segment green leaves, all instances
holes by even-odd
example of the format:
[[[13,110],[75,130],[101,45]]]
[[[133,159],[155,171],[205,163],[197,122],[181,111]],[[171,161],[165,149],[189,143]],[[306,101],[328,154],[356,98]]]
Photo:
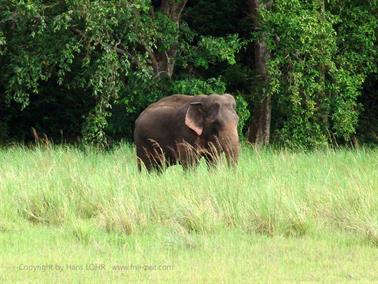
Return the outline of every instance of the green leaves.
[[[289,146],[313,148],[331,142],[347,142],[354,135],[362,108],[358,103],[367,77],[377,72],[377,15],[377,1],[337,0],[330,1],[314,0],[296,0],[258,1],[264,4],[271,2],[268,9],[262,8],[257,28],[246,11],[248,2],[240,0],[200,0],[190,2],[182,14],[177,12],[184,2],[179,0],[165,2],[145,0],[93,1],[72,0],[66,1],[26,1],[2,0],[0,7],[0,112],[6,110],[8,116],[17,121],[22,113],[28,122],[37,114],[52,104],[65,114],[55,119],[57,127],[49,125],[49,129],[62,129],[71,124],[69,132],[77,134],[79,128],[87,143],[105,145],[113,129],[131,137],[134,120],[144,107],[162,97],[173,93],[200,94],[232,92],[236,96],[241,129],[249,119],[249,109],[265,96],[272,98],[272,141]],[[257,41],[268,44],[269,56],[267,66],[268,84],[262,86],[253,61],[254,45]],[[54,121],[55,111],[41,115],[44,121]],[[23,132],[29,134],[31,125],[25,124]],[[67,117],[76,123],[63,122]],[[112,114],[120,115],[117,119],[110,118]],[[38,128],[38,123],[32,122],[33,127]],[[372,82],[369,90],[375,90]]]
[[[204,80],[193,78],[175,81],[172,86],[172,93],[181,94],[193,95],[208,94],[213,94],[215,93],[220,94],[225,93],[226,87],[224,83],[219,76],[218,78],[212,78]]]
[[[243,131],[244,129],[247,125],[248,120],[250,119],[250,115],[251,115],[249,110],[248,103],[241,93],[237,93],[235,97],[236,103],[236,110],[239,117],[238,128],[239,136],[242,137],[243,137]]]
[[[365,77],[374,70],[373,64],[376,52],[374,48],[375,37],[376,19],[369,11],[368,5],[361,4],[357,1],[347,1],[347,3],[329,2],[324,5],[324,1],[281,1],[275,1],[272,8],[261,13],[262,29],[257,32],[257,38],[265,39],[272,56],[268,64],[270,80],[267,94],[275,97],[278,112],[273,113],[280,126],[275,132],[275,138],[286,145],[301,146],[312,148],[336,138],[345,141],[350,140],[356,129],[360,109],[357,105],[357,99],[361,94],[361,88]]]
[[[150,21],[150,2],[145,0],[133,1],[122,0],[117,2],[101,1],[77,1],[55,2],[48,6],[37,2],[16,2],[9,0],[4,0],[0,8],[0,55],[4,55],[2,70],[6,71],[3,80],[8,101],[15,101],[20,104],[22,109],[28,107],[32,94],[38,94],[41,88],[45,88],[45,81],[50,85],[56,85],[64,89],[68,96],[73,92],[91,93],[95,103],[93,109],[89,113],[85,113],[86,120],[83,126],[83,135],[86,141],[102,145],[106,144],[106,137],[105,130],[112,105],[118,98],[122,89],[124,89],[129,77],[133,76],[147,80],[152,77],[150,67],[145,52],[141,46],[141,42],[148,42],[149,46],[154,45],[155,39],[150,37],[156,35],[156,26],[143,24]]]
[[[208,61],[216,60],[223,61],[227,62],[228,64],[232,65],[236,63],[236,55],[240,50],[243,46],[242,41],[238,37],[238,35],[231,35],[227,37],[211,37],[213,36],[202,37],[198,45],[200,50],[201,50],[206,54],[201,59],[201,57],[196,61],[196,65],[206,68],[208,67]]]
[[[6,50],[6,39],[3,33],[3,32],[0,31],[0,56],[5,54]]]
[[[71,71],[71,67],[75,59],[75,55],[79,54],[81,50],[82,46],[81,42],[73,41],[71,42],[67,42],[62,50],[62,53],[59,59],[59,62],[57,74],[57,81],[58,85],[62,85],[64,81],[64,78],[65,74]]]
[[[22,53],[17,59],[19,61],[12,62],[9,67],[12,68],[12,74],[9,79],[6,91],[6,95],[21,105],[21,109],[24,109],[29,103],[29,94],[32,93],[36,94],[39,90],[39,81],[46,81],[48,77],[44,72],[42,62],[38,62],[39,57],[32,57],[26,53]]]

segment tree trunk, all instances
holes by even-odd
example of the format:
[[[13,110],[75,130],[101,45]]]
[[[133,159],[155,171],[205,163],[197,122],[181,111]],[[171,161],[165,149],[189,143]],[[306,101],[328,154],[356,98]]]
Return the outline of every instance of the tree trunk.
[[[330,132],[329,113],[329,109],[328,105],[325,107],[323,107],[324,102],[327,101],[326,86],[325,87],[326,82],[325,75],[326,71],[326,67],[322,63],[319,67],[320,71],[321,71],[320,75],[319,82],[322,87],[322,89],[317,99],[317,107],[319,108],[320,114],[320,119],[324,128],[327,130],[328,136],[329,141],[332,141],[333,138],[331,137]],[[319,6],[320,13],[319,17],[322,22],[325,21],[325,4],[324,0],[318,0],[317,3]],[[325,46],[321,45],[319,47],[323,52],[324,54],[324,47]]]
[[[253,114],[251,122],[249,126],[248,133],[248,141],[258,147],[264,146],[269,144],[270,138],[271,111],[271,99],[269,95],[261,101],[257,102],[253,110]]]
[[[165,78],[171,78],[173,74],[175,64],[175,60],[177,52],[177,44],[175,44],[167,50],[163,51],[159,51],[155,50],[150,53],[150,55],[154,71],[156,77],[160,79]],[[183,0],[179,1],[173,0],[162,0],[159,7],[157,9],[164,14],[169,18],[179,27],[182,12],[188,0]]]
[[[269,144],[270,136],[271,114],[272,108],[271,101],[271,97],[263,93],[259,100],[255,102],[252,111],[252,119],[248,131],[248,141],[253,144],[259,147]],[[269,57],[269,53],[267,49],[266,43],[262,38],[255,44],[254,60],[255,58],[255,68],[257,72],[258,82],[263,91],[262,87],[268,83],[267,64]],[[270,2],[263,4],[261,0],[248,0],[252,20],[256,29],[260,29],[259,12],[262,7],[270,8],[271,4]]]

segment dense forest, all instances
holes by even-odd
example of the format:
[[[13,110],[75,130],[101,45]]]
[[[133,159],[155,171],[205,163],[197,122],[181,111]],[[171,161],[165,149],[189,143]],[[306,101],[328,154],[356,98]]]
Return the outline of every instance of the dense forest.
[[[310,149],[327,145],[378,144],[377,6],[377,1],[351,0],[163,0],[159,1],[141,0],[94,1],[84,0],[0,0],[0,143],[18,143],[34,141],[37,136],[47,138],[55,143],[86,143],[105,146],[121,140],[131,140],[135,119],[146,106],[162,97],[176,93],[193,95],[217,93],[230,93],[236,97],[239,118],[239,132],[250,142],[260,146],[271,144],[285,147]]]

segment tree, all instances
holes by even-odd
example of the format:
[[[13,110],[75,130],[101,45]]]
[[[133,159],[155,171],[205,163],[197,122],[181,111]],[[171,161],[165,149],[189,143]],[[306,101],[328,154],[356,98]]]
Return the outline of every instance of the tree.
[[[269,80],[265,88],[266,96],[271,97],[273,110],[272,115],[272,138],[276,143],[291,147],[313,148],[331,143],[348,142],[355,133],[360,110],[357,100],[361,93],[362,85],[367,75],[375,70],[374,57],[376,53],[374,49],[376,17],[372,11],[375,4],[370,2],[350,1],[333,1],[325,3],[321,1],[290,1],[278,0],[268,9],[260,9],[260,29],[256,31],[257,38],[265,40],[270,57],[266,65]]]
[[[29,132],[32,126],[39,132],[45,132],[51,137],[60,138],[58,133],[77,133],[77,128],[81,128],[81,132],[85,142],[105,146],[108,142],[108,133],[114,134],[116,129],[124,130],[121,124],[126,125],[126,135],[130,138],[135,118],[142,109],[160,97],[178,91],[197,90],[197,93],[215,91],[224,91],[224,84],[215,78],[192,78],[190,72],[185,71],[194,65],[200,68],[208,66],[208,62],[222,61],[235,62],[234,54],[239,48],[238,39],[234,37],[225,38],[201,37],[195,39],[188,26],[179,27],[186,0],[178,1],[169,0],[157,1],[142,0],[132,1],[125,0],[119,1],[53,1],[48,4],[37,2],[28,3],[3,0],[0,9],[0,60],[1,66],[0,91],[4,92],[6,98],[0,101],[7,114],[7,124],[24,119],[28,129],[20,128],[24,132]],[[62,117],[55,118],[57,113],[76,114],[70,117],[76,119],[75,123],[62,124],[52,128]],[[165,78],[172,79],[178,51],[180,55],[181,78],[167,83]],[[53,113],[44,111],[47,107],[59,108],[59,103],[64,110]],[[22,138],[29,135],[16,133],[12,127],[12,134]],[[111,118],[111,114],[120,114],[121,120]],[[5,124],[0,129],[9,129]]]
[[[283,146],[313,148],[328,144],[348,143],[354,135],[364,107],[364,122],[374,117],[374,74],[377,70],[376,54],[377,1],[337,0],[332,1],[314,0],[278,0],[274,1],[254,0],[188,0],[52,1],[24,1],[2,0],[0,7],[0,126],[0,141],[10,137],[21,141],[31,139],[31,127],[58,141],[82,139],[86,142],[104,146],[113,138],[131,138],[135,119],[146,106],[164,96],[176,93],[190,94],[231,92],[237,98],[241,133],[252,109],[253,117],[249,124],[248,140],[259,146],[275,143]],[[369,130],[360,123],[358,136]]]
[[[254,57],[255,61],[254,63],[257,75],[257,80],[259,87],[260,94],[256,96],[257,98],[254,103],[254,106],[252,110],[252,117],[248,132],[248,141],[258,146],[268,145],[270,140],[271,117],[272,107],[270,94],[266,92],[266,87],[268,84],[269,76],[267,70],[267,64],[270,57],[264,34],[261,34],[261,37],[257,39],[254,49]],[[251,18],[253,22],[255,30],[261,29],[261,22],[260,11],[263,9],[269,9],[273,3],[259,0],[248,0]]]
[[[0,83],[5,90],[5,94],[8,102],[13,101],[17,102],[23,110],[30,106],[30,98],[40,96],[48,86],[52,92],[45,98],[54,97],[60,88],[68,96],[78,95],[87,97],[93,106],[88,113],[83,113],[85,121],[81,127],[84,138],[90,143],[95,142],[101,145],[106,144],[105,129],[112,105],[131,77],[147,80],[151,72],[148,59],[140,48],[140,43],[143,39],[151,48],[154,44],[154,26],[144,24],[148,21],[150,4],[147,0],[129,1],[124,0],[115,2],[101,1],[72,1],[51,3],[3,1],[0,10],[1,19],[0,26],[6,42],[6,49],[2,57],[2,77]]]
[[[178,31],[183,10],[188,0],[174,1],[176,0],[162,0],[151,10],[154,18],[158,20],[159,28],[163,32],[167,32],[167,26],[169,31],[171,31],[171,37],[168,43],[156,47],[151,50],[147,44],[147,49],[149,53],[156,78],[166,78],[164,77],[172,78],[178,46]]]

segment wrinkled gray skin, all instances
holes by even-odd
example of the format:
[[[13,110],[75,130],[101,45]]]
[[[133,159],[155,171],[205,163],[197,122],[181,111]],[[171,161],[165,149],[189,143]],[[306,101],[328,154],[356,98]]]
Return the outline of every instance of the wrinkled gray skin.
[[[223,151],[229,164],[234,166],[237,162],[239,151],[239,139],[237,129],[238,117],[235,110],[236,106],[235,99],[229,94],[223,95],[196,96],[176,95],[168,96],[149,106],[139,116],[135,123],[134,138],[138,160],[138,167],[141,171],[141,162],[145,165],[148,171],[155,169],[159,170],[164,166],[180,163],[185,169],[196,165],[201,157],[205,157],[208,165],[214,165]]]

